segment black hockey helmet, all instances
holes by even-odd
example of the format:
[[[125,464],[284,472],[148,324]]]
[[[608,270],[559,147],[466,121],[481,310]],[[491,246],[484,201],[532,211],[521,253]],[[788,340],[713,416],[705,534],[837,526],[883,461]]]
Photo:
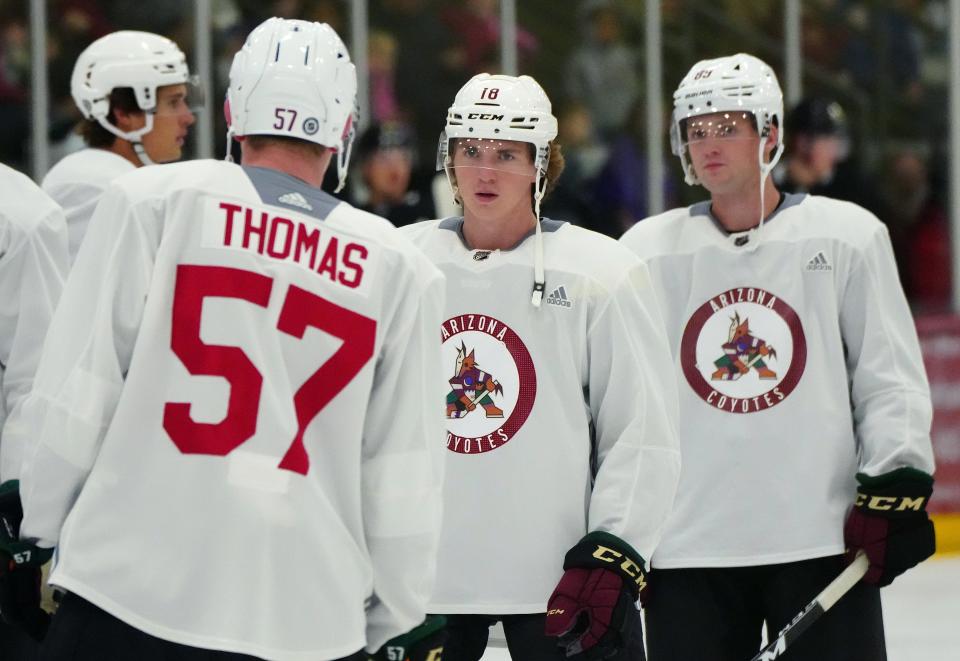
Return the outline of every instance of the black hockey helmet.
[[[811,96],[803,99],[791,110],[786,119],[785,128],[787,135],[798,134],[813,136],[835,136],[846,137],[848,133],[848,124],[845,112],[840,104],[834,100],[825,97]]]

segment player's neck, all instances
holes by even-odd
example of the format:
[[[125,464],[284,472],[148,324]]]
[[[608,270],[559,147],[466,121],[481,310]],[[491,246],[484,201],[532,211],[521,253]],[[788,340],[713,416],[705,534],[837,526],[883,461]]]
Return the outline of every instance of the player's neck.
[[[759,182],[748,192],[715,194],[711,195],[711,213],[728,232],[740,232],[756,227],[759,223],[760,189]],[[767,177],[764,182],[764,202],[763,218],[765,219],[776,209],[780,202],[780,195],[771,179]]]
[[[495,219],[480,218],[471,214],[465,209],[463,233],[465,239],[470,249],[475,250],[498,250],[509,249],[516,245],[535,227],[536,220],[531,211],[528,218],[518,219],[514,217],[503,217]]]
[[[266,168],[276,170],[301,180],[308,184],[317,188],[321,188],[326,170],[331,160],[332,151],[328,150],[321,156],[309,156],[299,151],[286,149],[280,145],[266,145],[255,150],[247,149],[245,144],[242,153],[242,161],[243,165]]]
[[[136,153],[131,142],[127,140],[118,137],[114,141],[112,145],[105,150],[116,154],[128,161],[138,168],[143,165]]]

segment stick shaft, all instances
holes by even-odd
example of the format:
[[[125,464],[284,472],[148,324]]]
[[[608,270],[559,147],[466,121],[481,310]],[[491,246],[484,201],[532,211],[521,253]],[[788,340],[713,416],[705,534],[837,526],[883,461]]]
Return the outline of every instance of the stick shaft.
[[[781,656],[794,641],[828,610],[865,575],[869,565],[866,555],[860,550],[853,562],[815,597],[779,634],[775,639],[758,653],[751,661],[771,661]]]

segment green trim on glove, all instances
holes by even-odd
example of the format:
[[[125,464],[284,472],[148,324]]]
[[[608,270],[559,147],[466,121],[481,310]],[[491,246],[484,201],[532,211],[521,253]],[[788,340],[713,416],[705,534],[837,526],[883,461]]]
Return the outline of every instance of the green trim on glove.
[[[860,473],[856,476],[860,483],[854,504],[855,508],[873,515],[894,519],[911,518],[919,516],[926,517],[926,506],[932,494],[933,484],[933,477],[914,468],[904,467],[875,477]]]
[[[591,569],[595,568],[606,569],[619,574],[624,580],[624,584],[630,587],[635,601],[639,596],[640,591],[646,587],[646,563],[642,556],[625,541],[613,534],[602,531],[595,531],[588,534],[566,553],[562,569],[579,568]]]
[[[406,633],[392,638],[385,646],[393,646],[406,648],[430,636],[446,627],[447,621],[445,617],[441,615],[428,615],[423,623],[412,629]]]
[[[19,492],[19,480],[10,480],[0,484],[0,553],[4,554],[10,558],[17,567],[40,567],[48,561],[53,555],[53,549],[42,549],[31,543],[19,540],[19,530],[23,515]]]
[[[4,495],[12,493],[16,494],[19,499],[19,480],[8,480],[0,484],[0,500],[1,502]]]
[[[932,487],[935,479],[929,474],[916,468],[908,467],[901,467],[890,472],[875,476],[871,476],[865,473],[857,473],[856,478],[861,485],[868,488],[883,488],[899,481],[916,481]]]

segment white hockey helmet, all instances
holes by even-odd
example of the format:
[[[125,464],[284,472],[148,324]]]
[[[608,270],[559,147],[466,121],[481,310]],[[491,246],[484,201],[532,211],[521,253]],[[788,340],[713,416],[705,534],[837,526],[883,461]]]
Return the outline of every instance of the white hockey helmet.
[[[752,114],[760,137],[766,137],[774,123],[779,127],[777,145],[769,161],[764,161],[764,145],[761,144],[759,157],[762,177],[766,176],[775,166],[783,151],[783,95],[774,71],[766,63],[752,55],[741,53],[735,55],[701,61],[694,65],[683,79],[674,94],[674,108],[671,129],[671,145],[673,153],[680,157],[687,183],[691,185],[699,183],[688,157],[684,132],[684,121],[695,116],[719,112],[738,111]]]
[[[336,149],[341,188],[345,180],[350,151],[355,132],[357,80],[355,68],[341,39],[329,24],[272,17],[251,32],[242,48],[236,53],[231,68],[227,98],[229,117],[228,140],[234,136],[263,135],[291,137]]]
[[[153,129],[153,115],[157,108],[157,88],[181,83],[196,88],[196,79],[191,77],[184,53],[171,39],[151,33],[138,31],[119,31],[104,36],[90,44],[78,57],[71,78],[71,95],[84,118],[96,121],[106,130],[133,143],[142,161],[149,163],[140,143],[142,137]],[[132,88],[138,108],[145,112],[145,126],[135,131],[125,132],[110,122],[110,93],[117,88]]]
[[[448,111],[445,128],[440,137],[437,159],[437,169],[445,169],[455,194],[456,187],[451,176],[451,140],[462,138],[520,141],[532,144],[535,148],[534,164],[537,175],[535,190],[536,204],[542,199],[546,184],[545,176],[550,154],[550,142],[557,137],[558,123],[552,112],[551,102],[540,85],[530,76],[493,75],[482,73],[474,76],[460,89]]]

